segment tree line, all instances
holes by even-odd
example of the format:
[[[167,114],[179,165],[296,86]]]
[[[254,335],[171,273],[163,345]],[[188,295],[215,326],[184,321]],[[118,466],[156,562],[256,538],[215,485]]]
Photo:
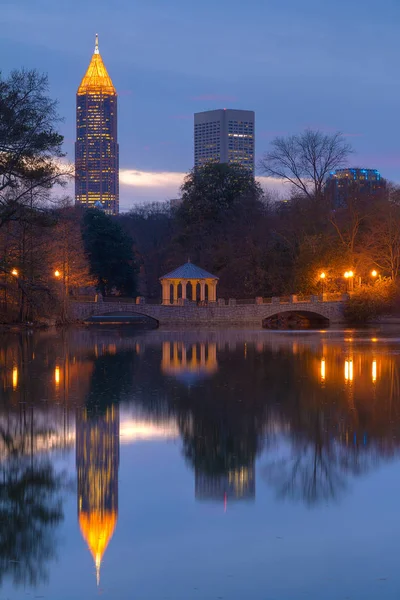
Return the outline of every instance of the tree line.
[[[55,315],[67,321],[68,303],[73,294],[94,294],[132,296],[140,294],[152,299],[160,299],[159,277],[189,259],[219,277],[219,295],[223,297],[246,298],[322,292],[321,272],[325,274],[323,285],[326,292],[345,291],[343,272],[352,270],[356,280],[372,290],[371,269],[379,274],[373,289],[386,291],[387,281],[396,282],[400,274],[400,190],[389,183],[373,193],[361,192],[356,183],[349,187],[345,204],[334,206],[326,192],[326,183],[331,171],[348,163],[352,149],[340,132],[332,135],[309,130],[294,136],[276,138],[259,164],[261,173],[285,182],[283,199],[264,189],[251,173],[239,164],[208,163],[191,171],[183,182],[179,201],[173,206],[167,202],[137,207],[113,219],[100,210],[76,208],[68,198],[54,200],[56,187],[62,188],[72,171],[65,165],[56,104],[49,98],[47,78],[34,71],[21,70],[0,78],[0,315],[2,320],[32,321],[44,315]]]
[[[2,322],[17,321],[30,322],[45,317],[54,317],[64,321],[68,320],[68,303],[73,294],[97,291],[105,295],[117,292],[130,296],[136,293],[135,267],[132,241],[116,222],[100,210],[85,211],[74,206],[69,198],[57,198],[55,191],[58,185],[61,191],[73,171],[61,161],[64,157],[62,150],[63,137],[58,133],[59,118],[56,103],[48,97],[48,79],[34,70],[28,71],[13,71],[7,78],[0,76],[0,318]]]
[[[238,164],[207,164],[190,172],[184,181],[178,206],[172,207],[167,203],[138,207],[119,217],[119,222],[135,241],[135,251],[142,275],[140,279],[143,294],[159,298],[158,277],[189,259],[220,277],[219,296],[244,298],[346,291],[345,271],[353,271],[356,286],[381,288],[398,279],[400,264],[400,188],[384,181],[380,186],[362,189],[356,180],[348,184],[345,204],[334,205],[327,191],[326,184],[331,171],[347,164],[352,149],[341,134],[327,135],[320,132],[306,131],[299,135],[275,139],[260,165],[262,172],[283,182],[284,197],[278,197],[262,187],[246,169]],[[376,271],[378,278],[371,279],[371,271]]]

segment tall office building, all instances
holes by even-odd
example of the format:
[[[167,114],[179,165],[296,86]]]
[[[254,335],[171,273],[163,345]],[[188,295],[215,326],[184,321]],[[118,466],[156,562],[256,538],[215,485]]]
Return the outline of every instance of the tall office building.
[[[98,37],[96,33],[95,50],[86,73],[82,80],[77,92],[76,101],[75,185],[76,203],[89,207],[102,208],[107,214],[119,214],[119,150],[117,140],[117,94],[99,52]]]
[[[255,115],[254,111],[228,109],[221,109],[194,114],[194,162],[196,167],[208,162],[231,163],[238,163],[249,169],[254,175],[255,159]]]
[[[357,201],[357,200],[370,201],[386,197],[387,191],[387,182],[381,175],[379,171],[373,169],[351,168],[343,168],[331,172],[325,186],[325,197],[329,206],[334,209],[344,208],[348,205],[350,200]]]

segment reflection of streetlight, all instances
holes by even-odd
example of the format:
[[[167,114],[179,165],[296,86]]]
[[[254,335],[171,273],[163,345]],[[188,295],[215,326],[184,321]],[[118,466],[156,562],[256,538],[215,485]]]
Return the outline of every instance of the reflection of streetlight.
[[[375,383],[376,383],[377,379],[377,361],[375,360],[373,360],[372,365],[372,382]]]
[[[14,276],[18,276],[18,270],[14,268],[11,272],[12,275]]]
[[[58,365],[55,367],[55,371],[54,375],[56,387],[60,384],[60,368]]]
[[[353,362],[351,359],[345,361],[345,381],[348,382],[350,381],[351,383],[353,380]]]
[[[12,382],[13,390],[16,390],[18,386],[18,368],[16,365],[13,367],[12,374]]]
[[[326,378],[326,363],[325,358],[322,358],[321,361],[320,369],[321,381],[324,382]]]

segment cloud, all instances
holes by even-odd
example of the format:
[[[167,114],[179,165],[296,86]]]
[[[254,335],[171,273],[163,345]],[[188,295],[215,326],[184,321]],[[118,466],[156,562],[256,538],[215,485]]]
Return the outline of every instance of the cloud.
[[[120,169],[120,201],[121,211],[126,211],[136,204],[173,199],[178,197],[180,188],[187,173],[183,172],[151,171],[143,171],[128,169]],[[280,195],[285,195],[287,185],[274,177],[256,177],[264,189],[269,189]]]
[[[180,189],[187,172],[161,171],[145,171],[126,168],[121,168],[119,180],[120,182],[120,208],[121,212],[126,212],[136,205],[144,204],[154,202],[161,202],[179,197]],[[275,178],[262,176],[257,178],[263,188],[272,191],[280,196],[284,196],[288,185]],[[61,191],[58,189],[53,190],[58,197],[68,195],[74,198],[74,183],[71,178],[66,188]]]

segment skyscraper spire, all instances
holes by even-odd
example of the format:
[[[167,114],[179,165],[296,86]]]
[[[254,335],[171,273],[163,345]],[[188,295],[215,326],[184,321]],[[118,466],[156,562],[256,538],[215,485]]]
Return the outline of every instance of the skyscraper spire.
[[[95,40],[95,45],[94,54],[99,54],[99,40],[98,33],[96,33]]]

